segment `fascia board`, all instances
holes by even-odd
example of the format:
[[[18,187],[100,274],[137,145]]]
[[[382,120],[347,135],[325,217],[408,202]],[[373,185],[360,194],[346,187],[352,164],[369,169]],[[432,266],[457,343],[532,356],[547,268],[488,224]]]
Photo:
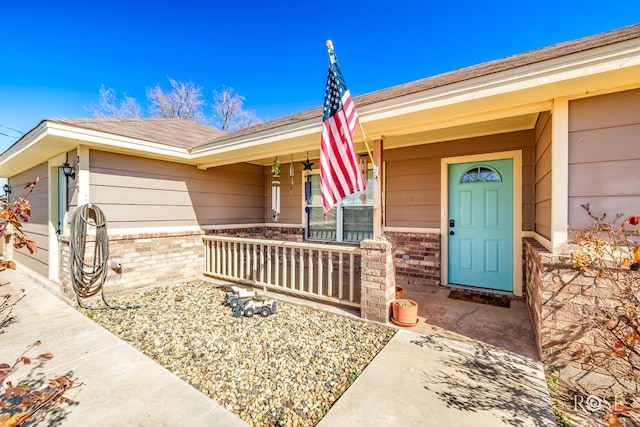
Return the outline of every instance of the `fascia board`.
[[[68,149],[72,149],[75,145],[81,144],[96,148],[101,148],[113,151],[129,152],[172,161],[181,160],[187,163],[191,163],[191,156],[188,149],[160,144],[144,140],[81,128],[71,125],[45,120],[38,125],[0,155],[0,174],[6,173],[15,174],[15,167],[7,168],[13,160],[18,161],[25,152],[33,150],[49,136],[62,138],[69,141]],[[64,151],[64,145],[59,148]],[[43,157],[42,161],[49,160]]]

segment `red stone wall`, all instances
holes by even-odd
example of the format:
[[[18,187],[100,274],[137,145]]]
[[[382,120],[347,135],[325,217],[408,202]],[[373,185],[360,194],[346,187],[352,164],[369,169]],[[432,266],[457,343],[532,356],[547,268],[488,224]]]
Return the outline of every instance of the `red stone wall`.
[[[291,241],[302,242],[304,239],[304,228],[292,228],[270,227],[264,227],[264,238],[270,240]]]
[[[544,312],[543,314],[542,293],[544,287],[543,278],[544,265],[543,261],[543,257],[548,261],[551,255],[543,246],[533,239],[523,239],[524,270],[524,292],[525,298],[528,304],[532,325],[535,336],[539,354],[542,355],[541,340],[543,318],[552,317],[548,307],[544,307]]]

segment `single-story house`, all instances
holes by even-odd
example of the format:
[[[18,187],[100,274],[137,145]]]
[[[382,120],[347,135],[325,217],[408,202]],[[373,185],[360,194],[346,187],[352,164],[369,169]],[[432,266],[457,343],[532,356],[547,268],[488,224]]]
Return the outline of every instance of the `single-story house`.
[[[594,212],[629,212],[640,207],[640,190],[636,183],[640,169],[640,24],[353,97],[360,119],[373,148],[373,161],[362,158],[362,169],[368,180],[367,192],[346,198],[323,220],[318,181],[322,106],[230,133],[180,119],[45,119],[0,156],[0,176],[7,176],[15,199],[23,182],[40,176],[40,182],[31,198],[34,216],[25,228],[40,248],[35,256],[16,251],[13,255],[20,265],[59,284],[63,295],[72,296],[69,280],[69,217],[75,207],[89,202],[99,206],[107,216],[111,256],[122,260],[122,274],[110,274],[106,286],[119,291],[202,274],[305,294],[358,307],[366,318],[387,321],[395,283],[434,286],[460,285],[485,291],[505,293],[528,300],[542,358],[574,344],[566,332],[582,328],[575,305],[592,304],[595,297],[577,290],[570,302],[558,280],[572,268],[559,254],[570,232],[590,222],[579,205],[589,203]],[[362,135],[356,131],[355,143],[358,154],[366,153]],[[274,176],[274,162],[280,162],[280,177]],[[64,175],[65,163],[74,170]]]

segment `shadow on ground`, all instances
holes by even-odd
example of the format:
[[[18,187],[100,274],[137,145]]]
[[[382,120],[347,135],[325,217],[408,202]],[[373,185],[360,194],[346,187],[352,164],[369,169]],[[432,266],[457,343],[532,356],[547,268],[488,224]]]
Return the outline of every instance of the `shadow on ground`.
[[[457,338],[452,334],[434,328],[433,334],[422,335],[410,342],[419,347],[439,352],[442,356],[442,367],[430,372],[423,372],[424,388],[435,394],[449,408],[469,413],[497,410],[503,423],[514,426],[531,425],[532,419],[535,426],[549,426],[549,402],[539,397],[548,395],[544,379],[532,374],[541,369],[535,361],[501,349],[461,337]]]
[[[30,393],[38,392],[43,393],[50,394],[54,391],[49,387],[49,381],[55,377],[64,376],[69,378],[73,378],[73,372],[68,372],[62,375],[55,375],[47,372],[44,368],[45,362],[40,362],[27,365],[19,366],[17,372],[6,379],[15,386],[20,385],[24,389]],[[73,408],[77,403],[65,396],[62,400],[55,401],[45,406],[34,415],[32,419],[20,425],[36,427],[46,427],[62,426]],[[13,395],[7,399],[6,394],[2,396],[2,403],[7,407],[0,409],[0,418],[7,413],[14,414],[21,411],[20,407],[21,403],[25,396],[19,396]],[[27,410],[32,408],[38,404],[37,402],[29,408]]]

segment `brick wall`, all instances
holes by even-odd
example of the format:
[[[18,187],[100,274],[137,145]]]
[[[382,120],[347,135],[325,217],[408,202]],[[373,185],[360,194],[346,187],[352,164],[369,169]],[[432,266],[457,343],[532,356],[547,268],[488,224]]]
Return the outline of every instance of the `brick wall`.
[[[146,287],[153,285],[189,279],[201,275],[204,267],[204,246],[202,240],[203,232],[187,232],[183,233],[156,233],[132,235],[114,235],[109,237],[109,244],[110,260],[117,258],[121,260],[123,268],[119,274],[109,268],[104,288],[106,295]],[[61,239],[61,293],[75,301],[75,295],[72,287],[69,269],[69,240]]]
[[[264,238],[272,240],[288,241],[292,241],[301,242],[304,240],[304,228],[293,228],[271,227],[265,227],[264,232]]]
[[[233,237],[246,238],[264,238],[264,227],[246,227],[242,228],[231,228],[208,230],[206,232],[207,235],[216,235]]]
[[[244,238],[249,238],[264,239],[286,241],[293,241],[302,242],[304,239],[304,228],[288,227],[272,227],[260,226],[258,227],[246,227],[230,228],[210,230],[206,231],[208,235],[217,235]]]
[[[384,233],[392,240],[393,244],[396,278],[397,285],[409,284],[407,285],[440,285],[440,268],[441,264],[440,253],[440,235],[435,233],[414,233],[386,232]]]
[[[595,338],[594,330],[589,326],[594,314],[594,308],[613,301],[613,296],[610,288],[596,279],[573,268],[573,262],[568,254],[552,254],[533,239],[524,239],[525,273],[526,284],[525,291],[540,355],[544,363],[555,368],[572,367],[587,371],[597,371],[604,373],[600,368],[588,360],[587,356],[595,352],[608,352]]]

